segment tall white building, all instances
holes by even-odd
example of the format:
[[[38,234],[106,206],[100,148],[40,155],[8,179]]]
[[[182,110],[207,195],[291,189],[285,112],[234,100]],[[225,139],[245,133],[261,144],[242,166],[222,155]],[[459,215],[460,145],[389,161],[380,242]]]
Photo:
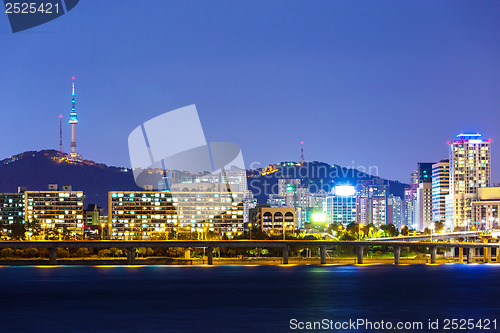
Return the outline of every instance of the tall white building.
[[[464,133],[457,135],[456,139],[449,142],[450,170],[450,193],[447,197],[446,218],[447,227],[456,228],[470,228],[473,223],[472,201],[476,199],[479,188],[488,187],[491,181],[491,165],[490,140],[483,140],[481,133]]]
[[[450,181],[449,172],[450,174],[449,165],[449,159],[445,159],[432,165],[432,218],[433,222],[438,222],[445,223],[445,217],[446,213],[445,208],[446,205],[445,198],[449,193],[449,179]]]

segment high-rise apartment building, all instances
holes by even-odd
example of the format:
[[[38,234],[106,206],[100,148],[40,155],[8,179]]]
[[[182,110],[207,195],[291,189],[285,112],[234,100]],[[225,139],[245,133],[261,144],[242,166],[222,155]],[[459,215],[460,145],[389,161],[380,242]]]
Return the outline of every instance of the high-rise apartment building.
[[[417,171],[418,175],[418,184],[415,216],[416,218],[417,230],[423,231],[431,226],[432,222],[432,167],[433,163],[418,163],[418,167]]]
[[[373,179],[369,180],[362,180],[358,182],[357,191],[357,222],[361,224],[366,225],[373,223],[377,227],[387,224],[387,206],[388,186],[386,181],[381,179]]]
[[[411,184],[410,187],[406,188],[404,193],[403,212],[403,224],[407,226],[411,229],[417,230],[416,215],[416,207],[417,207],[416,203],[417,199],[418,183],[416,184]]]
[[[301,180],[299,179],[284,178],[278,180],[278,195],[271,194],[269,195],[268,204],[278,208],[280,203],[280,198],[284,198],[284,207],[295,207],[295,219],[296,227],[300,228],[304,226],[307,215],[307,209],[309,206],[309,189],[305,187],[301,187]]]
[[[418,184],[419,182],[419,176],[418,171],[415,171],[411,173],[410,178],[410,185],[413,184]]]
[[[481,133],[463,133],[458,135],[456,139],[449,142],[450,170],[450,193],[446,198],[446,224],[450,229],[459,228],[470,228],[474,222],[473,217],[472,202],[476,199],[479,188],[488,187],[491,181],[491,163],[490,140],[483,140]]]
[[[254,196],[252,191],[247,189],[244,193],[244,223],[248,223],[249,221],[249,213],[250,209],[255,208],[257,205],[257,200]]]
[[[395,196],[390,193],[387,200],[387,222],[393,224],[399,230],[404,224],[403,201],[399,196]]]
[[[321,190],[316,193],[309,193],[309,206],[310,208],[322,210],[323,208],[323,203],[326,199],[327,195],[326,191],[322,190]]]
[[[438,222],[445,223],[446,211],[446,202],[445,198],[449,193],[449,183],[450,179],[449,175],[450,171],[449,166],[449,159],[444,159],[432,165],[432,218],[433,222]]]

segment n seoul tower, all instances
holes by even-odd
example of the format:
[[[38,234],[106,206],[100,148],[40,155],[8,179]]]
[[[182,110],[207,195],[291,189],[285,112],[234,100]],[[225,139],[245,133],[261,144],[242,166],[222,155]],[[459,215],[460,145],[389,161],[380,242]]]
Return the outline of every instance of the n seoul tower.
[[[70,156],[73,158],[80,158],[80,157],[76,152],[75,130],[75,125],[78,124],[78,119],[75,107],[75,77],[72,77],[72,106],[69,118],[69,124],[71,124],[72,130],[71,151]]]

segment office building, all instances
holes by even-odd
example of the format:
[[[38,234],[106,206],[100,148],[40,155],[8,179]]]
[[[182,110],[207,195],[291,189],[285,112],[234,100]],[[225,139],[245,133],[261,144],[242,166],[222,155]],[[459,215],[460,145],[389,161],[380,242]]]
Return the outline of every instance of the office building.
[[[325,213],[328,224],[336,223],[340,223],[347,226],[350,223],[355,223],[357,218],[356,193],[354,186],[335,186],[332,195],[325,197],[323,212]]]
[[[283,233],[283,229],[287,232],[291,232],[295,230],[295,209],[292,207],[267,207],[263,205],[259,205],[255,208],[251,209],[250,216],[250,223],[251,223],[261,229],[262,231],[270,233]]]

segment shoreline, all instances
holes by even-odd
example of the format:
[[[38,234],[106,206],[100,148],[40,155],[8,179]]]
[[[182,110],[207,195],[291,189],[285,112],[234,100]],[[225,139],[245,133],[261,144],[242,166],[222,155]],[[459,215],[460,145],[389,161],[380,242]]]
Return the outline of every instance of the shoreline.
[[[127,265],[127,258],[105,258],[101,259],[89,258],[66,258],[58,259],[56,265],[49,265],[49,258],[33,259],[27,259],[18,258],[14,259],[0,259],[0,266],[92,266],[107,265],[112,266]],[[185,266],[208,265],[208,261],[206,257],[204,258],[192,258],[188,259],[180,258],[136,258],[134,265],[168,265]],[[282,258],[274,258],[245,259],[237,258],[213,258],[213,266],[220,265],[283,265]],[[307,259],[289,257],[288,265],[321,265],[321,258],[305,258]],[[343,265],[357,265],[357,258],[326,258],[326,265],[332,264]],[[394,264],[394,258],[363,258],[363,265],[382,264]],[[400,265],[427,264],[431,263],[430,258],[400,258]],[[436,264],[447,264],[454,263],[458,264],[458,258],[438,258]],[[475,257],[472,263],[484,263],[484,257]],[[498,262],[493,261],[489,262],[494,264]]]

